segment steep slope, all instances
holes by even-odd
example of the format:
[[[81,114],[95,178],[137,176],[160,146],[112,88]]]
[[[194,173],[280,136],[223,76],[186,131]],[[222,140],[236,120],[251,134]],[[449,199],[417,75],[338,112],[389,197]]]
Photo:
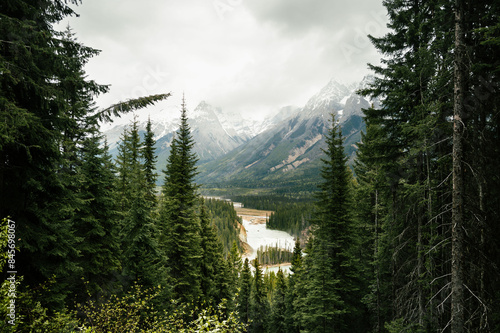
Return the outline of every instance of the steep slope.
[[[277,191],[290,191],[297,192],[314,190],[319,178],[319,170],[321,166],[322,149],[325,145],[325,135],[330,125],[330,116],[333,112],[341,126],[345,141],[345,150],[351,161],[356,150],[356,144],[360,139],[360,134],[364,126],[361,109],[370,107],[370,103],[362,97],[357,95],[344,85],[332,80],[319,92],[309,100],[303,108],[290,112],[288,116],[273,126],[224,156],[199,167],[200,174],[197,181],[208,187],[226,187],[230,186],[253,187],[264,187],[273,188]]]
[[[231,114],[226,114],[221,110],[215,108],[203,101],[193,110],[188,112],[189,124],[191,128],[195,145],[193,150],[199,157],[199,163],[205,163],[220,157],[239,146],[256,134],[251,134],[255,129],[243,126],[244,121],[236,115],[231,121]],[[179,119],[172,116],[172,111],[164,116],[161,114],[156,114],[151,118],[156,141],[156,149],[158,160],[157,170],[162,170],[165,166],[167,158],[170,152],[170,146],[174,133],[178,128]],[[117,146],[120,141],[120,138],[125,128],[130,125],[130,119],[128,122],[122,121],[116,125],[104,131],[107,139],[110,146],[110,150],[113,155],[117,155]],[[147,121],[146,117],[142,116],[142,118],[137,118],[141,135],[144,132]]]

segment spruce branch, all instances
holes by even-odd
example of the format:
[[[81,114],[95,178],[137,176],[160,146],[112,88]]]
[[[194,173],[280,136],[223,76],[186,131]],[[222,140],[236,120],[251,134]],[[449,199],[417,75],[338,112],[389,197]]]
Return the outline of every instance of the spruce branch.
[[[165,94],[160,94],[141,97],[134,99],[130,99],[124,102],[120,102],[112,105],[102,110],[98,111],[95,116],[98,121],[103,122],[110,122],[112,116],[121,117],[121,114],[126,113],[144,108],[148,106],[153,105],[157,102],[164,100],[171,96],[171,93],[167,93]]]

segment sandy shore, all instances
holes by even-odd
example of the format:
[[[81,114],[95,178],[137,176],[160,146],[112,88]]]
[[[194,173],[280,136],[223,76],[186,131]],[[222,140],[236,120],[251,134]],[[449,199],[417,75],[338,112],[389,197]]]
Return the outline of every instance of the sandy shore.
[[[272,211],[268,211],[253,209],[248,208],[244,208],[238,207],[240,208],[235,208],[237,215],[250,221],[251,224],[265,224],[267,220],[267,218],[274,212]]]

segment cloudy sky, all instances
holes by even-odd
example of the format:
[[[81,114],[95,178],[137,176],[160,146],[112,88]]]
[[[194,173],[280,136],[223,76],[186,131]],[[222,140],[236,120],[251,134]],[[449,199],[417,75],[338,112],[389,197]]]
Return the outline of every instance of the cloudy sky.
[[[302,106],[332,78],[348,83],[361,80],[368,72],[367,63],[378,63],[380,56],[367,39],[366,34],[381,36],[386,30],[386,13],[380,0],[352,0],[348,1],[314,0],[86,0],[75,9],[81,17],[66,19],[60,26],[70,25],[80,42],[102,51],[100,55],[90,61],[86,68],[89,77],[100,83],[112,85],[110,92],[96,100],[99,106],[104,107],[121,100],[145,95],[168,92],[174,96],[156,107],[162,109],[178,107],[184,92],[188,108],[194,108],[202,100],[226,110],[239,111],[248,116],[258,117],[288,105]]]

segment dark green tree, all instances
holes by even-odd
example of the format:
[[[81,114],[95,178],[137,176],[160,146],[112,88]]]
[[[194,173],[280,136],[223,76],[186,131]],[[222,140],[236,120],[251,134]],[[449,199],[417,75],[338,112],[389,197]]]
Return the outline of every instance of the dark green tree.
[[[76,276],[83,275],[78,247],[82,244],[81,239],[77,233],[75,223],[78,212],[84,203],[79,196],[80,149],[84,140],[94,132],[99,119],[109,118],[111,113],[117,114],[139,108],[167,97],[167,95],[159,95],[117,104],[116,108],[96,111],[92,104],[92,98],[107,91],[107,87],[87,79],[83,69],[86,63],[99,52],[76,41],[70,30],[59,32],[53,29],[63,18],[75,14],[66,1],[41,0],[35,3],[22,0],[3,1],[0,11],[0,73],[0,203],[0,215],[9,216],[18,223],[19,247],[23,249],[17,259],[25,277],[25,285],[37,285],[56,275],[57,282],[43,300],[53,311],[62,306],[68,293],[73,291],[69,286]],[[78,1],[69,1],[75,5]]]
[[[250,327],[250,332],[255,333],[266,332],[268,325],[269,313],[270,307],[269,302],[267,298],[267,293],[265,283],[264,285],[263,273],[257,258],[253,260],[253,265],[255,270],[253,278],[252,288],[250,300],[250,318],[251,322]]]
[[[82,202],[74,218],[75,230],[80,240],[78,247],[80,257],[78,261],[83,270],[84,281],[89,283],[87,290],[93,295],[104,294],[110,294],[116,286],[113,285],[121,269],[121,252],[119,234],[119,216],[117,203],[115,199],[115,175],[107,145],[101,147],[101,137],[95,132],[93,135],[85,139],[80,154],[81,166],[79,170],[79,198]],[[81,289],[74,291],[81,294],[85,288],[76,280],[73,286]]]
[[[380,242],[379,263],[390,263],[390,267],[380,267],[391,274],[389,288],[379,289],[383,299],[391,299],[391,309],[386,311],[395,319],[399,318],[404,327],[426,331],[441,330],[451,326],[456,331],[496,326],[489,313],[494,313],[493,307],[486,306],[494,292],[486,291],[498,289],[487,277],[497,274],[497,255],[486,249],[498,248],[497,241],[490,237],[498,229],[490,223],[499,216],[486,208],[498,205],[498,197],[492,187],[498,187],[486,168],[497,162],[498,118],[498,59],[491,55],[498,53],[498,3],[489,1],[437,1],[388,1],[384,3],[388,11],[390,32],[381,38],[371,38],[375,46],[386,56],[381,66],[372,66],[378,77],[368,91],[371,95],[383,98],[381,110],[365,110],[367,123],[377,125],[379,134],[371,143],[363,142],[375,148],[367,170],[380,176],[382,187],[375,186],[378,182],[371,182],[370,187],[378,194],[383,210],[379,210],[385,242]]]
[[[302,322],[305,329],[316,332],[344,332],[362,329],[362,321],[356,319],[363,310],[360,294],[361,283],[359,266],[358,261],[353,252],[357,239],[357,231],[353,224],[351,213],[351,201],[350,174],[347,168],[346,159],[344,152],[342,134],[332,115],[332,127],[326,138],[326,147],[323,151],[326,156],[322,159],[323,165],[321,172],[323,181],[319,186],[316,216],[314,220],[313,243],[310,253],[309,265],[307,266],[309,278],[305,286],[305,299],[301,305],[306,307],[299,310],[302,314]]]
[[[148,201],[151,202],[152,207],[155,207],[157,202],[156,183],[158,176],[156,172],[157,157],[155,154],[156,149],[155,146],[156,142],[154,138],[154,133],[152,129],[152,123],[149,117],[146,127],[146,131],[144,135],[143,146],[140,151],[143,160],[144,170],[144,175],[146,182],[146,196]]]
[[[287,329],[286,314],[286,297],[288,289],[287,286],[286,279],[282,270],[279,268],[276,278],[276,286],[273,294],[273,298],[271,310],[271,317],[269,326],[272,331],[278,333],[287,333],[291,332]]]
[[[187,302],[195,301],[201,296],[200,281],[201,276],[200,269],[201,250],[200,243],[200,222],[196,213],[197,195],[197,186],[194,182],[194,178],[197,173],[196,168],[197,157],[193,150],[194,143],[189,127],[185,102],[183,100],[181,112],[180,127],[172,141],[170,153],[165,172],[165,179],[162,191],[163,199],[160,210],[160,226],[162,233],[162,245],[168,258],[168,266],[173,285],[174,298]]]
[[[138,122],[134,120],[129,128],[125,128],[119,148],[120,153],[118,163],[118,185],[123,217],[121,224],[120,234],[123,252],[123,278],[127,281],[139,280],[141,284],[150,287],[160,285],[167,287],[166,260],[157,238],[158,230],[153,215],[151,202],[147,199],[147,181],[145,177],[144,166],[141,159],[140,152],[141,143],[138,126]]]
[[[241,321],[247,325],[250,321],[250,305],[252,286],[252,277],[249,262],[247,257],[244,262],[240,277],[239,289],[238,298],[238,304],[237,309],[240,316]]]
[[[200,222],[201,242],[201,252],[202,254],[200,263],[201,273],[201,279],[200,281],[203,300],[207,303],[212,305],[219,304],[223,298],[229,299],[229,282],[227,278],[229,274],[229,269],[224,259],[222,249],[222,244],[218,238],[214,225],[212,224],[206,208],[202,199],[201,202]]]
[[[2,36],[0,43],[0,149],[0,216],[9,216],[17,222],[18,246],[24,250],[18,254],[17,262],[22,269],[26,284],[36,285],[56,275],[58,282],[44,301],[52,303],[53,308],[60,306],[69,291],[68,284],[70,277],[82,273],[77,263],[78,253],[77,247],[78,238],[74,231],[72,220],[79,203],[74,191],[76,163],[75,141],[81,141],[85,131],[90,96],[104,92],[106,88],[86,79],[82,74],[84,64],[99,52],[78,43],[66,33],[55,32],[53,25],[74,12],[62,1],[41,1],[34,4],[28,1],[10,0],[3,3],[0,12],[0,32]]]
[[[288,283],[285,298],[286,302],[285,319],[286,328],[287,332],[295,333],[300,331],[300,323],[296,319],[296,301],[298,297],[297,284],[299,277],[300,273],[300,269],[302,265],[302,250],[300,244],[300,240],[297,238],[295,242],[291,264],[290,270],[292,274],[289,275],[287,279]]]

